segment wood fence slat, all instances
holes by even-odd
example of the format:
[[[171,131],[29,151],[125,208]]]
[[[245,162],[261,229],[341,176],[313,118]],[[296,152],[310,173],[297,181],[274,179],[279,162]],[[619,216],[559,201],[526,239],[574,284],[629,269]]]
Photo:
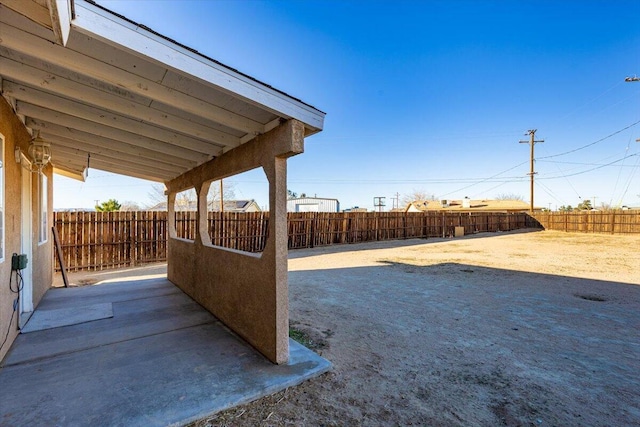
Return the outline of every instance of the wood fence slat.
[[[410,213],[394,212],[342,213],[288,213],[288,249],[396,239],[442,237],[452,236],[456,226],[464,226],[465,234],[504,231],[530,227],[574,232],[618,234],[640,234],[640,211],[571,212],[539,212],[531,216],[526,213],[497,213],[485,212],[461,213],[436,211]],[[167,212],[54,212],[54,223],[60,237],[62,257],[68,271],[94,270],[166,261],[168,234]],[[242,213],[228,212],[208,212],[208,232],[213,245],[236,249],[247,252],[262,252],[268,240],[269,212]],[[196,214],[191,211],[179,211],[174,214],[177,237],[194,240],[196,236]],[[60,261],[54,260],[56,270],[60,269]]]

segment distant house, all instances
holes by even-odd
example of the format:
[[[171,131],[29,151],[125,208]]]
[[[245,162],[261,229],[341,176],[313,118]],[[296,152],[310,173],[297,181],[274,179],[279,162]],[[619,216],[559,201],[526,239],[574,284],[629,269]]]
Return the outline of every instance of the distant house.
[[[467,198],[460,200],[425,200],[410,202],[405,209],[405,212],[444,211],[451,212],[524,212],[529,210],[529,203],[519,200],[473,200]]]
[[[251,199],[252,200],[227,200],[223,202],[223,206],[224,212],[260,212],[261,210],[259,206],[255,200]],[[197,202],[193,201],[181,202],[176,199],[175,206],[175,211],[197,211]],[[161,202],[147,209],[151,211],[167,211],[167,202]],[[219,201],[209,201],[207,211],[220,212],[220,205]]]
[[[223,208],[224,212],[262,212],[259,206],[255,200],[251,199],[252,200],[229,200],[223,202]],[[220,211],[220,202],[213,202],[209,204],[209,211],[212,211],[216,212]]]
[[[340,212],[340,205],[338,199],[310,197],[302,197],[300,198],[294,198],[287,200],[287,212]]]

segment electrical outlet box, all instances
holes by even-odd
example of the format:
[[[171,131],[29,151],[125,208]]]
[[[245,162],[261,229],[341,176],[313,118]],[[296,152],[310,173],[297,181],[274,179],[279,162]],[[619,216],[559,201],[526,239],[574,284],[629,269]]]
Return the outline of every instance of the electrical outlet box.
[[[27,255],[25,254],[18,254],[14,253],[12,257],[12,270],[16,271],[17,270],[22,270],[26,268],[28,260],[27,259]]]

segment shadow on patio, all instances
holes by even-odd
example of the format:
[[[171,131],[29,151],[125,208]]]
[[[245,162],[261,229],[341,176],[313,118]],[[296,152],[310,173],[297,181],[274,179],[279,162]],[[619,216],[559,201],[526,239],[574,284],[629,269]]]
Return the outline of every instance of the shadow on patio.
[[[272,364],[162,276],[128,281],[123,280],[92,286],[49,290],[23,333],[18,337],[0,369],[0,389],[4,391],[0,404],[0,425],[157,425],[182,424],[289,387],[329,370],[331,363],[290,339],[290,362],[280,366]]]

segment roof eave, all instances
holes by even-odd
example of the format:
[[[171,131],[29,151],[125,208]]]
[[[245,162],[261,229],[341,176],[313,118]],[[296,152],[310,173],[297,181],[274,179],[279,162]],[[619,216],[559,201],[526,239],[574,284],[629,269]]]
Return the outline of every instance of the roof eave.
[[[287,94],[184,46],[124,17],[86,0],[74,0],[75,15],[71,23],[73,29],[91,37],[97,38],[106,43],[126,50],[138,56],[198,79],[257,106],[268,110],[275,114],[287,119],[296,119],[305,124],[307,136],[322,131],[326,113]]]

